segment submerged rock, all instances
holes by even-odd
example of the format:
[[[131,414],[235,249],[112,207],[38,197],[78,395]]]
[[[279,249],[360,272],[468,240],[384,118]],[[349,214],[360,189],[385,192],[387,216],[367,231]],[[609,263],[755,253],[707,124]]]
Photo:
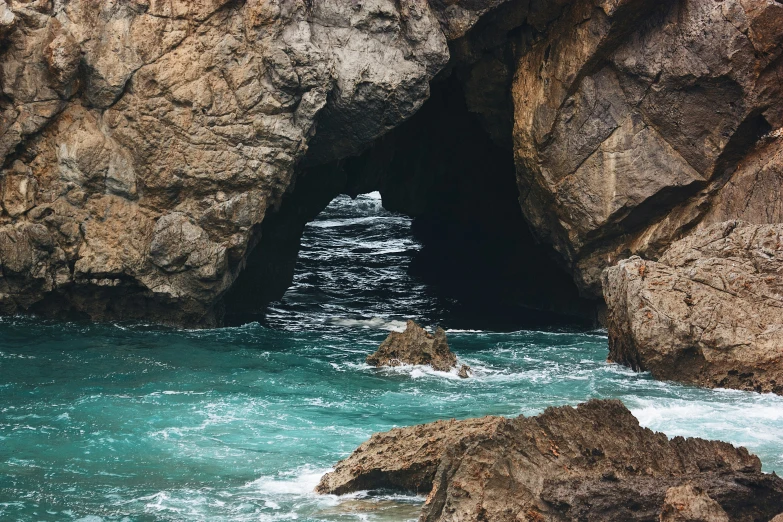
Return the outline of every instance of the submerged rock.
[[[733,520],[768,520],[783,509],[783,478],[762,473],[759,459],[743,449],[718,441],[677,437],[670,440],[664,435],[639,426],[637,419],[617,400],[594,400],[576,407],[549,408],[537,417],[511,419],[491,417],[461,421],[443,421],[376,434],[322,479],[316,490],[320,493],[342,494],[354,491],[384,488],[429,493],[420,520],[427,522],[452,520],[475,521],[563,521],[567,520],[636,521],[657,521],[668,506],[690,490],[671,489],[687,486],[704,495],[689,501],[692,509],[718,512],[710,499]]]
[[[405,364],[414,365],[429,365],[436,370],[447,372],[457,366],[457,358],[450,350],[447,343],[445,331],[441,328],[437,329],[434,335],[429,333],[413,321],[407,320],[405,332],[391,332],[375,353],[367,357],[366,362],[371,365],[378,367],[387,366],[397,366]],[[460,377],[469,377],[470,368],[465,365],[460,369]]]
[[[609,333],[610,359],[640,371],[650,371],[654,377],[713,387],[725,387],[783,394],[783,225],[756,225],[733,221],[712,225],[673,244],[657,262],[632,257],[605,271],[603,275],[604,293],[608,308],[607,324]]]

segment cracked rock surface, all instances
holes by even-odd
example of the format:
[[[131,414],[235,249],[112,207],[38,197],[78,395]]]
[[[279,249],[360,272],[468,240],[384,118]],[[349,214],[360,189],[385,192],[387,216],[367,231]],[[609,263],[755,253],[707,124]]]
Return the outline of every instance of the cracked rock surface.
[[[783,394],[783,281],[780,274],[783,269],[783,225],[760,225],[731,221],[711,225],[673,244],[657,262],[632,257],[605,271],[603,275],[604,294],[607,303],[610,359],[638,370],[650,371],[654,377],[713,387],[725,387]]]
[[[539,236],[557,249],[585,294],[601,296],[600,271],[632,253],[654,258],[701,220],[747,219],[759,223],[774,222],[779,201],[770,208],[768,203],[779,191],[774,182],[782,169],[778,140],[766,150],[754,150],[760,138],[783,127],[783,58],[783,4],[774,0],[680,0],[662,3],[645,0],[579,0],[550,26],[545,37],[535,42],[517,61],[512,90],[514,101],[514,151],[523,212]]]
[[[742,449],[723,442],[677,437],[669,439],[664,435],[639,426],[637,419],[617,400],[594,400],[575,407],[549,408],[537,417],[511,419],[492,417],[459,421],[443,421],[376,434],[322,478],[316,492],[342,494],[358,490],[391,489],[429,493],[419,521],[614,521],[707,520],[711,522],[769,520],[783,508],[783,478],[762,473],[759,459]]]
[[[221,321],[221,297],[236,278],[258,237],[260,223],[292,186],[297,163],[334,160],[356,151],[412,115],[429,95],[429,81],[448,61],[447,35],[459,36],[498,1],[433,4],[424,1],[367,0],[363,2],[284,0],[106,0],[11,0],[0,4],[0,89],[0,157],[4,158],[0,184],[0,312],[72,313],[94,319],[148,319],[175,324],[214,325]]]

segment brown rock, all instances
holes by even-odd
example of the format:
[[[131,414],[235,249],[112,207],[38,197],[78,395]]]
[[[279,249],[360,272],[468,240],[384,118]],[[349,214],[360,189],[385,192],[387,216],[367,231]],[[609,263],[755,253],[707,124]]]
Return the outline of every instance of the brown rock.
[[[729,522],[729,517],[719,504],[709,497],[705,492],[687,483],[686,485],[669,488],[666,493],[664,504],[660,517],[660,522]]]
[[[398,366],[403,364],[414,365],[429,365],[439,371],[449,371],[456,366],[457,362],[456,356],[450,351],[446,339],[446,333],[442,328],[438,328],[433,336],[413,321],[407,320],[405,332],[391,332],[375,353],[367,357],[366,362],[371,365],[378,367],[385,366]]]
[[[783,225],[754,225],[742,222],[726,222],[709,226],[673,244],[657,263],[633,257],[605,271],[603,277],[604,293],[608,308],[607,324],[609,333],[610,359],[638,370],[650,371],[655,377],[712,387],[726,387],[767,392],[783,393],[783,283],[780,275],[783,268]]]
[[[334,471],[324,475],[316,489],[319,494],[341,494],[368,489],[385,488],[425,493],[431,490],[436,471],[448,447],[457,444],[464,438],[470,436],[482,436],[504,421],[501,417],[485,417],[477,419],[441,421],[408,428],[396,428],[388,432],[375,434],[366,442],[359,446],[349,458],[342,461],[336,466]]]
[[[463,364],[460,368],[458,372],[458,376],[461,378],[468,378],[472,376],[472,369],[467,365]]]
[[[770,522],[783,522],[783,512],[772,519]]]
[[[753,214],[764,220],[774,217],[777,204],[765,207],[778,191],[774,183],[778,167],[763,167],[755,158],[754,146],[766,132],[783,127],[781,72],[783,68],[783,4],[774,0],[679,0],[674,2],[577,0],[553,23],[548,33],[518,58],[512,91],[514,102],[514,150],[523,211],[537,234],[560,252],[584,292],[599,297],[601,271],[629,253],[656,257],[687,228],[697,224],[714,204],[723,219],[747,219],[739,214]],[[739,186],[720,191],[727,181]],[[758,182],[753,176],[763,170]]]
[[[53,242],[53,252],[8,252],[0,245],[0,311],[63,314],[74,311],[96,319],[144,319],[199,326],[220,324],[223,297],[244,267],[268,211],[278,209],[284,194],[293,188],[296,167],[308,157],[310,162],[332,161],[356,152],[415,113],[429,95],[429,82],[449,61],[447,37],[456,38],[502,0],[470,1],[468,5],[374,0],[367,2],[291,2],[204,0],[110,2],[69,0],[0,2],[0,164],[0,238],[16,238],[29,245],[24,231],[44,227]]]
[[[463,421],[440,422],[377,434],[323,478],[317,489],[319,493],[345,493],[358,490],[389,488],[429,493],[420,521],[513,521],[526,520],[549,521],[582,520],[622,521],[659,519],[668,492],[686,483],[710,496],[733,520],[766,520],[783,509],[783,478],[762,473],[759,460],[743,449],[721,442],[679,437],[670,438],[639,426],[638,422],[619,401],[593,401],[575,407],[550,408],[537,417],[509,419],[493,417]],[[702,505],[693,500],[693,510]]]

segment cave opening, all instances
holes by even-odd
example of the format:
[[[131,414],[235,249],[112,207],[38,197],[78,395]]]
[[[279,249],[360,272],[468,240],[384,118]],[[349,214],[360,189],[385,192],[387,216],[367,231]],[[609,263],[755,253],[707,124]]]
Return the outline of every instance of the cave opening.
[[[503,120],[488,123],[485,115],[470,112],[460,75],[454,73],[432,84],[431,97],[411,119],[378,140],[360,155],[326,164],[302,167],[293,190],[286,195],[278,212],[268,215],[261,227],[259,244],[248,258],[247,266],[225,299],[225,323],[232,326],[254,320],[275,324],[282,310],[300,310],[318,294],[324,295],[354,290],[359,293],[373,284],[379,289],[375,311],[359,305],[352,311],[337,304],[342,318],[371,320],[373,315],[397,319],[409,317],[454,328],[504,329],[596,326],[597,303],[581,297],[570,275],[560,267],[549,247],[537,243],[521,213],[509,129],[502,129]],[[369,235],[404,245],[399,252],[381,245],[378,251],[352,259],[349,271],[343,263]],[[365,229],[347,224],[335,227],[324,237],[324,220],[375,219],[380,228]],[[377,273],[385,266],[398,269],[397,287],[388,286]],[[363,216],[369,201],[377,201],[378,208]],[[326,288],[335,281],[343,281],[344,289]],[[316,306],[329,308],[327,299]],[[343,259],[334,251],[344,248]],[[317,280],[329,277],[329,285]],[[316,274],[309,282],[305,273]]]

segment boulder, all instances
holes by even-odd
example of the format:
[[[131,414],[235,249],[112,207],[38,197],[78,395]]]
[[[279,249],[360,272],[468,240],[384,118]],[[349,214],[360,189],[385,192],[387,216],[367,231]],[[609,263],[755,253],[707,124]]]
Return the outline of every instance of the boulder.
[[[508,419],[496,417],[458,421],[443,421],[376,434],[322,478],[316,492],[342,494],[359,490],[390,489],[429,493],[419,520],[429,522],[453,520],[474,521],[563,521],[567,520],[658,521],[668,504],[680,501],[692,489],[696,498],[685,503],[694,511],[719,512],[703,495],[710,497],[733,520],[768,520],[783,509],[783,478],[762,473],[759,458],[727,443],[693,438],[671,438],[641,427],[635,417],[617,400],[593,400],[578,406],[550,408],[537,417]],[[687,484],[689,490],[676,489]]]
[[[604,295],[608,306],[607,323],[611,360],[639,371],[650,371],[654,377],[711,387],[724,387],[783,394],[783,225],[755,225],[743,222],[731,221],[710,225],[673,244],[657,262],[632,257],[605,271],[603,275]]]
[[[407,320],[405,332],[391,332],[375,353],[368,356],[365,362],[376,367],[406,365],[429,365],[436,370],[446,372],[456,367],[457,363],[457,358],[450,350],[447,343],[445,331],[441,328],[437,329],[434,335],[429,333],[413,321]],[[469,377],[470,368],[464,365],[460,372],[460,377]]]

